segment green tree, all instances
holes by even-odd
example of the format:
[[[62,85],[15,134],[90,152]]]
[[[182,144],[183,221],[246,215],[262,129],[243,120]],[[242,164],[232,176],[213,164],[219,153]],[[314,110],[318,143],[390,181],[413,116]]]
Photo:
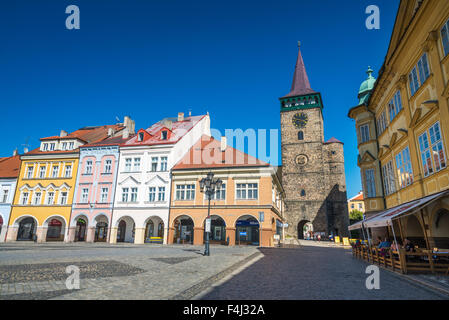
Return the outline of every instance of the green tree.
[[[363,213],[361,211],[357,210],[352,210],[349,214],[349,219],[354,222],[360,221],[363,220]]]

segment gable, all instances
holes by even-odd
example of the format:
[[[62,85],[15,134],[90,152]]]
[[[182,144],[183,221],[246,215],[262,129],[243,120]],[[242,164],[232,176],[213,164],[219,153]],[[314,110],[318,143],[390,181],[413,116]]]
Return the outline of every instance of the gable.
[[[155,176],[154,176],[146,182],[145,181],[145,185],[160,185],[161,183],[164,184],[168,184],[168,181],[164,180],[161,176],[157,175]]]
[[[141,184],[137,179],[131,176],[129,176],[127,177],[120,182],[119,181],[119,185],[128,184]]]

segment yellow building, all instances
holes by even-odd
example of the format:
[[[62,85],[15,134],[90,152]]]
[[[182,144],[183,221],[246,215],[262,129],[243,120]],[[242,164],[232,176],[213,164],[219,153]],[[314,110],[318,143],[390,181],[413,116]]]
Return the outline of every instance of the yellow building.
[[[100,141],[125,128],[121,125],[111,125],[107,126],[89,127],[82,128],[70,134],[62,130],[60,135],[40,139],[41,141],[40,147],[21,156],[22,161],[10,217],[7,235],[7,241],[26,240],[35,240],[39,242],[50,241],[62,241],[66,239],[67,235],[78,168],[79,152],[79,147],[84,144]]]
[[[363,193],[361,190],[357,195],[349,199],[348,200],[348,211],[349,213],[354,210],[361,211],[359,212],[365,213],[365,207]]]
[[[401,1],[397,15],[388,50],[377,80],[372,77],[372,69],[368,69],[368,79],[363,82],[359,91],[359,104],[350,109],[348,116],[354,119],[357,131],[359,156],[358,162],[361,172],[367,218],[371,217],[386,209],[397,208],[389,211],[389,215],[380,215],[366,222],[366,228],[382,227],[386,235],[412,239],[420,246],[432,247],[436,246],[449,248],[449,200],[444,191],[449,189],[449,170],[447,166],[449,128],[449,1],[427,0],[423,1]]]

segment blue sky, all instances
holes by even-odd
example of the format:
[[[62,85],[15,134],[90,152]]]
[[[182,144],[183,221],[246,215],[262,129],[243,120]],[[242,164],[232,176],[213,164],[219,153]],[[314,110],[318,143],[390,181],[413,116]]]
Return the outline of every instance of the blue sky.
[[[359,169],[356,164],[357,151],[354,121],[346,117],[349,108],[357,104],[357,92],[368,65],[378,72],[387,50],[399,0],[355,0],[273,1],[233,0],[219,1],[151,0],[27,1],[7,1],[0,3],[0,35],[2,42],[0,53],[0,101],[3,130],[6,134],[0,146],[0,156],[7,156],[27,141],[32,149],[39,145],[39,138],[59,134],[61,129],[72,131],[84,126],[115,123],[115,118],[129,115],[136,120],[136,128],[145,128],[164,117],[191,110],[194,115],[210,112],[212,127],[223,131],[228,128],[278,129],[280,125],[278,98],[289,92],[297,53],[297,40],[302,42],[301,48],[312,88],[322,93],[324,104],[325,138],[334,136],[345,143],[345,162],[348,197],[361,190]],[[65,8],[72,4],[78,5],[81,13],[81,30],[67,30]],[[365,7],[373,4],[380,8],[380,30],[368,30],[365,26]]]

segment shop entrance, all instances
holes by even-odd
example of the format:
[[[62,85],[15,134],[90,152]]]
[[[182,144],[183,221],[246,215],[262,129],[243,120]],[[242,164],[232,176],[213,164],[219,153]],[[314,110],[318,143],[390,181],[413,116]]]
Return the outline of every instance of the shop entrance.
[[[46,241],[63,241],[64,239],[64,234],[62,234],[63,228],[63,224],[59,219],[55,218],[52,218],[48,224],[47,234],[46,237]]]
[[[210,243],[221,244],[226,244],[227,239],[226,238],[226,226],[225,222],[221,217],[216,215],[212,215],[211,218],[211,224],[210,237],[209,239]],[[206,240],[206,232],[204,232],[204,240]]]
[[[236,223],[236,245],[244,244],[251,245],[259,245],[259,224],[258,220],[251,216],[243,216],[238,219]]]
[[[34,219],[30,217],[27,217],[22,220],[19,225],[19,228],[17,236],[17,240],[20,241],[26,241],[33,240],[33,237],[35,233],[36,224]]]
[[[80,217],[77,221],[76,225],[75,234],[75,240],[76,242],[80,242],[85,241],[86,236],[86,232],[87,224],[85,219],[81,218]]]
[[[194,223],[192,219],[190,217],[186,216],[181,216],[177,218],[176,217],[174,224],[175,231],[174,234],[174,243],[187,244],[193,244],[194,234]]]

